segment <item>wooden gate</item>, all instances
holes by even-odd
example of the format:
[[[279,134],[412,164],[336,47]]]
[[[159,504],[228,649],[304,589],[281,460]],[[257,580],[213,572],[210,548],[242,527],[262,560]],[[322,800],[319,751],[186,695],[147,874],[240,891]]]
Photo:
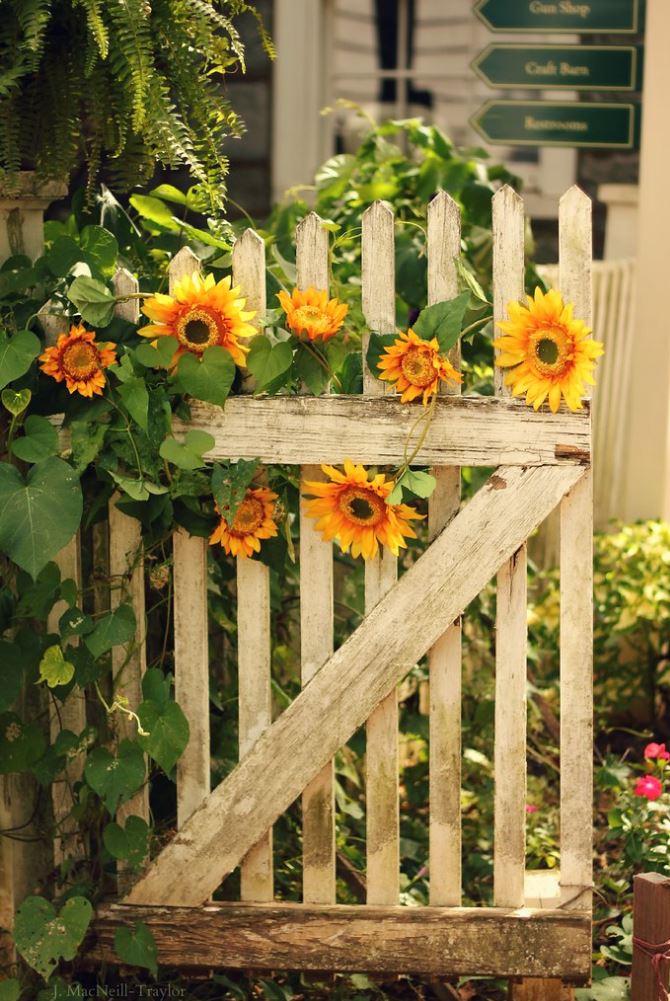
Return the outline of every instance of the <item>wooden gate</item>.
[[[387,553],[365,565],[365,621],[334,653],[332,548],[301,515],[300,544],[302,692],[276,720],[271,722],[269,577],[267,567],[255,560],[237,560],[240,762],[222,783],[210,793],[206,573],[207,542],[178,531],[174,538],[175,695],[189,720],[191,740],[177,767],[178,831],[120,903],[99,908],[90,956],[114,962],[114,929],[141,919],[153,930],[161,963],[182,967],[377,971],[557,978],[568,984],[588,981],[591,963],[592,807],[592,490],[589,410],[537,413],[507,395],[497,371],[495,397],[443,396],[414,463],[431,466],[439,484],[429,503],[430,546],[398,580],[396,560]],[[207,429],[217,441],[209,457],[301,465],[303,478],[315,479],[320,462],[399,463],[416,410],[402,405],[366,371],[363,396],[235,397],[222,409],[194,402],[189,427]],[[556,506],[560,506],[561,560],[561,792],[560,873],[525,873],[526,771],[526,539]],[[461,907],[461,615],[470,601],[497,575],[494,881],[495,907]],[[398,733],[396,685],[427,651],[430,671],[430,907],[399,907]],[[332,758],[362,724],[367,726],[367,906],[335,904],[335,824]],[[395,331],[393,214],[378,202],[364,214],[362,235],[363,309],[370,330]],[[560,203],[560,292],[588,324],[591,312],[591,202],[573,187]],[[524,297],[524,225],[522,200],[507,186],[493,197],[495,319],[503,319],[508,301]],[[458,293],[454,259],[461,249],[457,204],[441,192],[428,207],[428,302],[435,303]],[[304,903],[273,903],[272,824],[301,795],[303,808]],[[140,624],[143,612],[137,524],[114,509],[110,513],[112,573],[128,575]],[[313,213],[297,229],[298,286],[328,287],[328,234]],[[234,276],[262,317],[265,311],[264,243],[250,229],[237,241],[233,256]],[[483,488],[459,511],[461,466],[496,467]],[[208,903],[226,875],[241,866],[241,902]],[[124,672],[124,692],[137,703],[143,659],[141,646]],[[191,253],[183,250],[173,262],[172,280],[198,266]],[[147,814],[146,798],[140,796],[123,811]]]

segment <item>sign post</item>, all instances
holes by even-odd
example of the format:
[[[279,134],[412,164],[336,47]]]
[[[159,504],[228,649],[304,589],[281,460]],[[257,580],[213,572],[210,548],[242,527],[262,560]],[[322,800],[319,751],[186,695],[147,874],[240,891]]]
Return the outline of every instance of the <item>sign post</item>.
[[[474,8],[475,13],[491,31],[528,32],[577,32],[581,34],[601,32],[614,33],[637,33],[640,29],[639,0],[478,0]]]
[[[521,102],[500,100],[487,102],[471,119],[471,124],[488,143],[505,145],[558,146],[627,149],[634,149],[639,141],[639,121],[638,106],[631,103],[588,103],[537,101]]]
[[[489,86],[501,89],[509,88],[630,91],[641,89],[641,53],[637,46],[544,45],[532,44],[496,44],[490,45],[477,56],[470,66]]]

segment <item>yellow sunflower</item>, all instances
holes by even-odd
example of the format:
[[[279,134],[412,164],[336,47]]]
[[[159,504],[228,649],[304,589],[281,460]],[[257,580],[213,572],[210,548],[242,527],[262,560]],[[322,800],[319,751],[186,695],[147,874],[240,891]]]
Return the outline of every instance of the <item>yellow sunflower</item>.
[[[445,357],[440,354],[438,341],[435,337],[429,341],[423,340],[410,328],[407,333],[401,332],[392,345],[386,346],[377,366],[381,370],[380,379],[394,383],[396,390],[402,393],[401,402],[407,403],[422,395],[424,407],[430,396],[437,393],[440,381],[462,383],[462,377]]]
[[[593,374],[596,359],[603,354],[603,345],[590,337],[591,330],[583,321],[573,318],[573,304],[564,305],[560,294],[553,289],[545,294],[537,287],[533,297],[528,296],[528,307],[513,301],[506,307],[510,319],[497,323],[504,335],[494,339],[494,345],[501,350],[495,365],[511,369],[505,376],[505,383],[510,386],[514,396],[526,393],[526,402],[537,410],[547,398],[552,413],[558,411],[562,396],[570,410],[580,410],[586,384],[595,385]]]
[[[115,364],[117,360],[115,347],[112,342],[96,343],[96,331],[87,330],[81,325],[73,325],[68,333],[60,335],[56,344],[48,348],[39,356],[40,368],[58,382],[65,381],[70,394],[77,392],[83,396],[102,395],[106,380],[103,369]]]
[[[275,504],[278,495],[266,487],[248,489],[230,525],[224,514],[209,540],[210,546],[219,543],[228,555],[240,556],[244,558],[253,556],[254,552],[260,552],[261,540],[268,539],[276,536],[278,531],[274,518]]]
[[[184,276],[176,285],[172,295],[157,293],[144,302],[142,312],[154,322],[139,329],[139,334],[146,337],[172,336],[180,342],[173,359],[173,365],[185,351],[201,356],[208,347],[220,346],[228,350],[237,365],[243,366],[248,348],[238,339],[253,336],[258,332],[249,322],[255,315],[255,311],[245,311],[246,298],[240,297],[240,287],[231,288],[231,278],[227,277],[217,283],[211,273],[204,278],[197,274]]]
[[[325,342],[335,335],[342,325],[349,308],[335,297],[329,300],[327,292],[310,287],[305,292],[295,288],[291,295],[282,290],[278,294],[281,305],[286,314],[288,327],[298,335],[305,333],[310,341],[320,340]]]
[[[336,539],[344,552],[350,551],[355,558],[361,555],[366,559],[374,558],[378,552],[378,543],[384,544],[396,557],[400,547],[406,548],[405,538],[417,538],[408,521],[424,518],[413,508],[403,504],[387,504],[386,500],[395,485],[381,473],[370,479],[365,469],[346,459],[343,473],[329,465],[322,465],[322,469],[330,478],[331,482],[305,481],[306,495],[315,498],[307,500],[305,509],[308,515],[317,519],[316,528],[326,541]]]

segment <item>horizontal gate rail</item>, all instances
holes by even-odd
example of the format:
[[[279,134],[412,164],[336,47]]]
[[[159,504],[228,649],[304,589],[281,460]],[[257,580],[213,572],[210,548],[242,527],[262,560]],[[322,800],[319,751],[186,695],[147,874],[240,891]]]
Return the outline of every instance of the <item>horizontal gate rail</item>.
[[[215,437],[215,446],[204,456],[209,459],[258,458],[265,463],[310,464],[323,463],[340,464],[347,458],[364,465],[393,464],[403,461],[408,433],[416,420],[416,411],[393,398],[338,396],[316,397],[229,397],[224,409],[195,401],[190,403],[192,418],[187,422],[173,420],[173,432],[178,436],[192,429],[205,430]],[[591,452],[591,424],[588,403],[578,412],[533,411],[518,399],[455,396],[439,398],[426,438],[413,460],[413,465],[445,465],[478,466],[514,465],[531,466],[589,463]]]
[[[87,957],[96,963],[115,962],[114,936],[118,927],[144,921],[155,937],[160,965],[211,968],[331,970],[388,973],[402,972],[442,976],[561,977],[564,983],[588,983],[591,971],[591,928],[589,915],[552,910],[484,908],[392,907],[338,905],[254,904],[224,903],[197,908],[153,907],[110,905],[99,908],[93,927],[94,938],[88,946]]]

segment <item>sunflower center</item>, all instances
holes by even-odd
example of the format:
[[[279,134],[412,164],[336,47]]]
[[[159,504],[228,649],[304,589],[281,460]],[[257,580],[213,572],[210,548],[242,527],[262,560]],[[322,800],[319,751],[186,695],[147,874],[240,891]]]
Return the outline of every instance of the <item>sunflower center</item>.
[[[385,511],[385,501],[372,491],[362,488],[352,487],[343,492],[340,498],[339,506],[341,511],[348,520],[363,526],[373,526],[377,524],[383,519]]]
[[[177,337],[181,344],[190,351],[200,354],[207,348],[219,343],[222,331],[220,321],[214,311],[201,306],[189,309],[179,320],[176,327]]]
[[[62,367],[69,376],[75,379],[87,379],[99,370],[99,361],[97,349],[87,341],[78,341],[69,345],[62,354]]]
[[[304,328],[313,330],[322,328],[326,326],[328,322],[328,317],[319,306],[309,305],[303,305],[296,310],[294,315],[298,325]]]
[[[401,368],[404,376],[411,385],[423,388],[431,384],[437,377],[432,362],[432,352],[422,347],[412,346],[403,356],[401,362]]]
[[[264,519],[264,510],[262,502],[258,498],[252,497],[244,500],[238,508],[233,521],[232,530],[243,535],[252,534],[261,526]]]
[[[558,328],[542,328],[532,337],[534,348],[534,364],[539,373],[544,375],[561,376],[571,361],[571,347],[570,340],[565,331]]]

